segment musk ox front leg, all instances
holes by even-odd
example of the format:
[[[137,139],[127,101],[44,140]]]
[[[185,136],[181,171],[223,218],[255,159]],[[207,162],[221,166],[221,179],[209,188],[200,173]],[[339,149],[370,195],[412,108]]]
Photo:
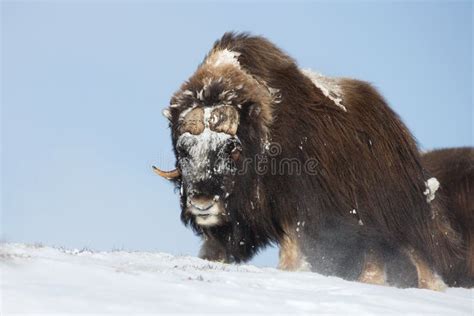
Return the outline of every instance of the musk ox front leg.
[[[296,234],[285,234],[281,239],[279,243],[280,248],[279,253],[279,261],[278,268],[282,270],[293,271],[311,271],[310,266],[302,252],[301,247],[301,242]]]
[[[223,245],[217,240],[211,237],[205,236],[203,239],[204,241],[199,252],[199,258],[211,261],[215,261],[225,263],[229,263],[230,261],[225,246]]]
[[[381,253],[373,249],[369,249],[365,254],[364,263],[361,273],[358,280],[361,282],[371,284],[382,285],[386,285],[385,263]]]

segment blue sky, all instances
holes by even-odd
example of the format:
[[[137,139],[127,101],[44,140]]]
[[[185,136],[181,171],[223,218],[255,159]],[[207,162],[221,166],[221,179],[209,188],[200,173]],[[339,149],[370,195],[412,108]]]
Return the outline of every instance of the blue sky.
[[[160,115],[171,95],[193,72],[215,40],[228,30],[247,31],[266,36],[296,59],[301,67],[315,69],[327,75],[353,77],[373,83],[410,128],[423,149],[473,145],[472,60],[472,5],[471,1],[369,2],[256,2],[252,1],[216,2],[103,1],[2,1],[2,109],[1,118],[2,202],[1,231],[3,240],[21,242],[41,242],[49,245],[106,250],[118,248],[196,255],[200,241],[179,222],[178,196],[172,186],[152,173],[150,167],[154,163],[166,168],[174,164],[167,121]],[[253,261],[261,265],[275,265],[277,252],[274,248]]]

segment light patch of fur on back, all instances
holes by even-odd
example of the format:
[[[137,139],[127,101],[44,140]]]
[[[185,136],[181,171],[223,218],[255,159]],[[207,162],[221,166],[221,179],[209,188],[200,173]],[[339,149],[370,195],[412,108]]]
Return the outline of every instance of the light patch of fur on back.
[[[347,112],[346,107],[342,104],[343,100],[343,93],[337,79],[324,76],[321,74],[313,71],[309,69],[301,69],[302,73],[310,79],[316,87],[320,89],[324,95],[333,101],[338,107]]]
[[[238,61],[238,57],[240,56],[240,53],[232,51],[227,49],[223,49],[223,50],[214,51],[214,52],[210,54],[208,58],[206,60],[206,64],[211,65],[216,67],[229,64],[234,66],[240,69],[240,65]]]

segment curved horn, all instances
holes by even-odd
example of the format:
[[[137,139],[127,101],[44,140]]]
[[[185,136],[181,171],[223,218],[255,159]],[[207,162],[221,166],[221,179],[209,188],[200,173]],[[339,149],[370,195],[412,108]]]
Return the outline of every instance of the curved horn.
[[[154,172],[160,176],[166,179],[171,180],[178,178],[181,174],[178,168],[170,171],[164,171],[154,166],[152,166]]]

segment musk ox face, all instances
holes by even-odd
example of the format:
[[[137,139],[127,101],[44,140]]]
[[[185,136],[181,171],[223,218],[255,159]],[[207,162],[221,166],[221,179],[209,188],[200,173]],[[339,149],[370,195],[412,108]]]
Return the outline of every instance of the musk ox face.
[[[186,216],[190,216],[194,218],[196,224],[203,226],[211,226],[224,223],[226,214],[225,200],[232,192],[235,174],[237,170],[236,163],[239,159],[242,149],[242,145],[236,133],[239,125],[239,112],[234,106],[226,104],[204,106],[196,105],[183,111],[180,115],[179,134],[177,138],[175,147],[177,155],[178,166],[181,172],[182,200],[182,206]]]
[[[261,147],[260,142],[264,134],[260,124],[262,100],[265,101],[255,89],[253,82],[248,90],[239,73],[225,68],[219,71],[205,72],[205,77],[194,76],[171,98],[171,104],[164,114],[169,118],[176,161],[176,172],[166,173],[156,169],[160,175],[175,180],[180,189],[181,197],[182,218],[185,223],[191,222],[194,227],[208,227],[225,224],[231,221],[232,215],[236,208],[232,199],[251,201],[248,193],[252,184],[252,177],[250,157],[254,157]],[[227,76],[221,76],[225,69]],[[239,190],[237,199],[234,193]],[[269,94],[267,89],[265,96]]]

